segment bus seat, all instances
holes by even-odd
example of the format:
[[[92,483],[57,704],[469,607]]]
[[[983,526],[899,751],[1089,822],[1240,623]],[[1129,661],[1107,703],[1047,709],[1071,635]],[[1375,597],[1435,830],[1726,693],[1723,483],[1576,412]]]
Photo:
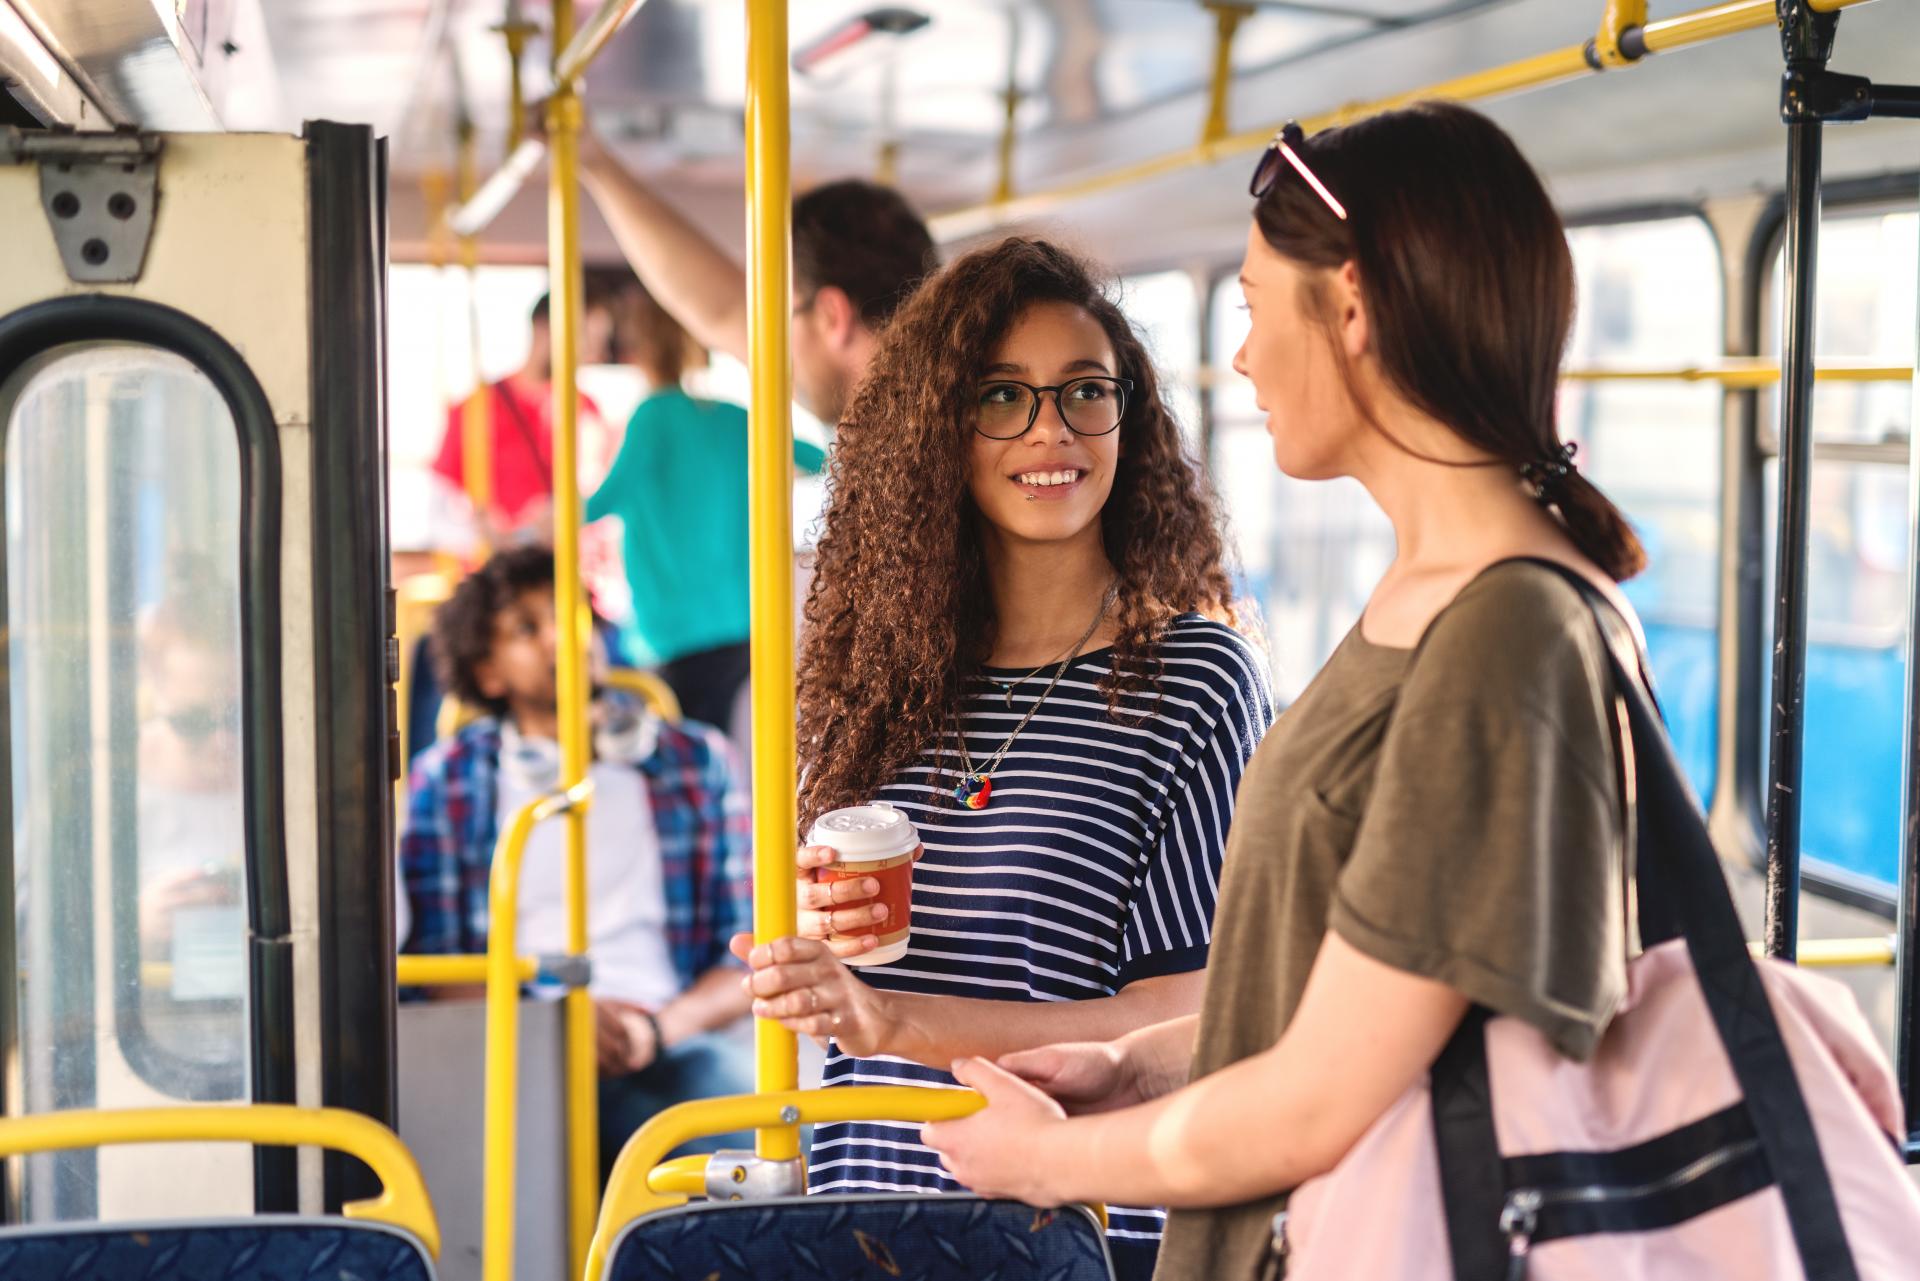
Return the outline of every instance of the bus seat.
[[[237,1281],[276,1281],[280,1278],[378,1278],[382,1281],[433,1281],[433,1267],[419,1241],[403,1231],[385,1225],[298,1215],[265,1215],[219,1221],[178,1220],[144,1223],[61,1223],[0,1229],[0,1275],[11,1281],[72,1281],[75,1277],[110,1281],[197,1281],[217,1277]]]
[[[1008,1281],[1110,1281],[1112,1271],[1101,1225],[1093,1212],[1082,1205],[1044,1211],[1021,1203],[961,1195],[899,1193],[785,1198],[736,1202],[699,1202],[634,1218],[616,1237],[602,1281],[757,1281],[775,1275],[800,1281],[831,1281],[866,1276],[952,1278],[993,1276]]]
[[[585,1281],[756,1281],[773,1275],[808,1281],[885,1276],[941,1281],[990,1276],[1002,1281],[1112,1281],[1102,1212],[1084,1205],[1044,1210],[1016,1202],[962,1195],[899,1192],[825,1196],[764,1196],[749,1200],[720,1199],[747,1177],[730,1152],[699,1161],[663,1159],[688,1138],[737,1130],[861,1120],[921,1123],[956,1119],[978,1110],[985,1101],[973,1091],[891,1086],[850,1086],[693,1100],[661,1111],[626,1141],[609,1179],[588,1256]]]
[[[389,1129],[360,1114],[339,1109],[281,1105],[215,1106],[40,1113],[0,1120],[0,1157],[128,1144],[229,1142],[278,1146],[314,1146],[346,1152],[369,1166],[384,1188],[378,1197],[345,1205],[341,1217],[288,1214],[133,1222],[52,1222],[0,1228],[0,1275],[11,1281],[66,1281],[81,1277],[103,1281],[187,1281],[215,1276],[233,1281],[275,1281],[279,1278],[379,1278],[383,1281],[433,1281],[440,1232],[425,1185],[413,1157]]]

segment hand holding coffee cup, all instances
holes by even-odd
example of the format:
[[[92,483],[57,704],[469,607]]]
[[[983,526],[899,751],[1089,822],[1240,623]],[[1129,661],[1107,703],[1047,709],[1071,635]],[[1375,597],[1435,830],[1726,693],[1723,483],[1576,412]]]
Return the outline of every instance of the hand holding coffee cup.
[[[845,959],[868,953],[879,946],[878,932],[883,928],[890,908],[877,900],[880,885],[874,877],[850,877],[815,880],[817,870],[836,864],[840,853],[828,845],[807,845],[800,848],[796,856],[799,870],[797,936],[826,942],[835,955]],[[916,846],[911,856],[917,862],[924,853],[924,846]]]
[[[799,936],[824,940],[837,957],[852,965],[883,964],[905,954],[910,926],[911,868],[924,852],[913,824],[903,813],[884,803],[835,810],[816,821],[799,856]]]

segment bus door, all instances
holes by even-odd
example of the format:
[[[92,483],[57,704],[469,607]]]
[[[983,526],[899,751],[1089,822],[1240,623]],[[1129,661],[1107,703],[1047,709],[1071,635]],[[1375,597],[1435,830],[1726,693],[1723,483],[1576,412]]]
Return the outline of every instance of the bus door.
[[[0,130],[0,563],[0,1109],[12,1116],[62,1109],[248,1100],[352,1107],[392,1125],[391,629],[386,564],[383,395],[384,150],[365,127],[311,123],[302,136]],[[13,1221],[318,1209],[360,1192],[354,1173],[287,1150],[173,1146],[43,1155],[8,1164],[0,1214]]]

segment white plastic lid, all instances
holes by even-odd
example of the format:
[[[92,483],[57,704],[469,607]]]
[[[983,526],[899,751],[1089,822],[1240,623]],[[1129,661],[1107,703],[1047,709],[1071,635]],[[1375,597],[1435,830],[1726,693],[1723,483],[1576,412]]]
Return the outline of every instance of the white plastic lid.
[[[859,862],[883,860],[911,852],[919,843],[917,829],[905,814],[884,802],[838,809],[823,816],[812,826],[806,844],[830,847],[838,853],[842,861]]]

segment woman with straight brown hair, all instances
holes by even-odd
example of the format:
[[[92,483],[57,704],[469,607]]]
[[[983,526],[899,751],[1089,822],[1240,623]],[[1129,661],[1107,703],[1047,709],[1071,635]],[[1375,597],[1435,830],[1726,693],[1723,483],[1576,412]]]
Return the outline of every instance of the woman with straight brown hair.
[[[1555,425],[1555,388],[1574,303],[1574,272],[1560,221],[1537,177],[1508,137],[1484,117],[1456,105],[1424,104],[1305,139],[1290,126],[1261,159],[1241,280],[1252,325],[1233,366],[1253,382],[1282,472],[1301,479],[1358,478],[1392,520],[1398,550],[1359,622],[1257,752],[1240,787],[1203,1013],[1102,1044],[1072,1044],[955,1065],[956,1078],[985,1092],[992,1106],[969,1120],[928,1127],[927,1139],[963,1183],[1035,1202],[1142,1200],[1174,1206],[1157,1275],[1165,1281],[1246,1281],[1271,1272],[1273,1223],[1289,1189],[1327,1170],[1426,1072],[1473,1004],[1527,1021],[1569,1058],[1588,1058],[1622,997],[1630,948],[1608,656],[1587,602],[1545,559],[1582,576],[1631,619],[1616,583],[1642,568],[1643,550],[1621,513],[1579,472]]]

